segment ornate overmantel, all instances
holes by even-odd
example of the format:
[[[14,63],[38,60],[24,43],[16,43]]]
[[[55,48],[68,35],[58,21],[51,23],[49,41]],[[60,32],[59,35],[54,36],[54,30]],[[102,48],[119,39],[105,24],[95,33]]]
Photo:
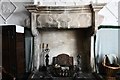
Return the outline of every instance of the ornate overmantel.
[[[31,12],[33,17],[33,14],[35,19],[36,20],[32,19],[32,24],[35,23],[34,26],[35,24],[37,28],[85,28],[93,26],[92,27],[98,26],[99,23],[97,22],[96,21],[97,18],[95,17],[99,16],[94,13],[96,13],[101,9],[102,9],[105,4],[89,4],[89,5],[73,6],[48,6],[32,5],[27,5],[26,8],[30,12]]]
[[[40,33],[37,28],[51,28],[64,29],[81,28],[91,28],[92,31],[90,32],[94,32],[96,26],[97,27],[99,24],[98,20],[97,22],[98,16],[97,12],[101,9],[102,9],[105,4],[91,4],[87,5],[73,6],[44,6],[29,4],[30,5],[26,5],[26,9],[31,13],[31,29],[34,36],[34,70],[35,68],[38,69],[39,67],[39,65],[43,66],[42,65],[44,64],[40,64],[40,63],[39,60],[40,60],[39,53],[40,52],[39,45],[41,43],[40,38],[41,38]]]

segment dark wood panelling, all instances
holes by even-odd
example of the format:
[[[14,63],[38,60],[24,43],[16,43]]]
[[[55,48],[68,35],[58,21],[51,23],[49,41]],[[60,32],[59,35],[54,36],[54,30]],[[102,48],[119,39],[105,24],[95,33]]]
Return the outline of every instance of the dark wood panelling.
[[[2,29],[2,65],[7,72],[18,78],[22,78],[25,71],[25,61],[24,52],[25,54],[24,47],[25,49],[24,44],[24,33],[16,33],[16,26],[3,26]]]

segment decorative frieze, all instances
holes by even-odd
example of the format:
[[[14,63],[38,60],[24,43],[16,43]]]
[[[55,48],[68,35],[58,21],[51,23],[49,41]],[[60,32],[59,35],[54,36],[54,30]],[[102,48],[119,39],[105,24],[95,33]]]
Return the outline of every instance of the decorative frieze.
[[[6,20],[7,20],[7,18],[11,16],[11,14],[15,11],[16,7],[13,3],[14,2],[9,1],[11,0],[7,0],[5,1],[1,0],[0,4],[1,2],[0,9],[1,9],[0,12],[1,16]]]
[[[98,13],[96,16],[96,13],[106,4],[91,4],[87,5],[75,6],[44,6],[29,4],[31,5],[27,5],[26,8],[28,10],[36,16],[36,21],[34,22],[37,28],[83,28],[92,27],[90,26],[95,27],[97,25],[98,27],[98,23],[96,19],[97,19]]]
[[[36,24],[38,25],[35,25],[39,28],[80,28],[84,27],[82,28],[86,27],[90,27],[91,25],[91,13],[86,14],[74,13],[63,13],[61,14],[38,14],[36,18],[37,18],[36,21],[37,19]]]

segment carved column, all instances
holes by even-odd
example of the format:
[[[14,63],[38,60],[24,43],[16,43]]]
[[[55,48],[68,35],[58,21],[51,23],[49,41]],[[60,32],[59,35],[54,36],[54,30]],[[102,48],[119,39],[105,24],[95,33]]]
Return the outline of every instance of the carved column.
[[[94,42],[94,39],[95,37],[94,36],[96,33],[97,32],[99,26],[102,22],[103,21],[104,17],[98,14],[98,12],[100,11],[100,9],[102,9],[105,4],[105,3],[104,4],[94,4],[90,6],[92,7],[92,26],[93,28],[92,29],[93,30],[93,35],[91,36],[91,42]],[[91,57],[90,57],[91,58],[91,61],[90,64],[91,64],[92,71],[96,71],[96,58],[95,57],[94,47],[91,47],[91,55],[90,55]],[[95,45],[92,45],[95,46]],[[93,44],[93,43],[92,44]],[[91,56],[92,55],[92,56]]]
[[[36,20],[36,15],[37,14],[33,13],[31,15],[32,20],[31,21],[31,29],[32,33],[34,36],[34,51],[33,64],[33,68],[34,70],[38,70],[40,64],[39,60],[40,61],[39,57],[40,53],[39,45],[40,43],[40,34],[38,30],[37,31]]]
[[[92,5],[93,11],[93,25],[95,28],[94,29],[96,33],[96,31],[98,28],[98,27],[101,23],[104,17],[103,16],[98,14],[99,10],[100,12],[100,9],[104,8],[102,7],[105,6],[105,3],[103,4],[94,4]]]

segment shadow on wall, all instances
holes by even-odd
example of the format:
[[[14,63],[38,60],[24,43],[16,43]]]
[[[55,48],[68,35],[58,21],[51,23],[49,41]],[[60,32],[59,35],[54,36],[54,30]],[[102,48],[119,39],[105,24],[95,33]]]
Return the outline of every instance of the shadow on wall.
[[[118,41],[119,41],[118,46],[119,50],[118,48],[119,55],[118,53],[119,59],[119,65],[120,63],[120,29],[118,32]],[[119,0],[118,7],[118,14],[119,12],[118,17],[118,25],[120,25],[120,2]]]
[[[118,30],[118,51],[119,63],[120,65],[120,30]]]

